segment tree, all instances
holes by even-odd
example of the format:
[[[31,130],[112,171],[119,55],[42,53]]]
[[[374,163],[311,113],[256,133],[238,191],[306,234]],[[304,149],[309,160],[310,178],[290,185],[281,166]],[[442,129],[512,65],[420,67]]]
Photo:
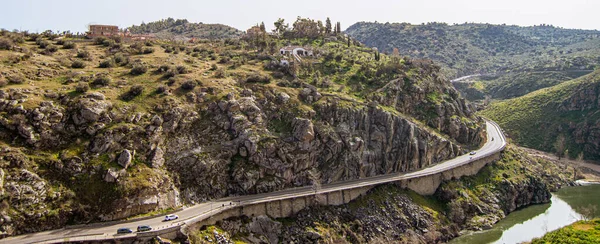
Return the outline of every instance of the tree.
[[[332,25],[331,21],[329,17],[327,17],[325,27],[326,29],[325,30],[326,34],[330,34],[332,31]]]
[[[260,26],[260,30],[263,32],[266,32],[265,26],[264,22],[261,22]]]
[[[338,22],[336,23],[335,34],[340,34],[341,32],[341,26],[340,22]]]
[[[280,35],[284,33],[289,27],[289,25],[285,23],[285,20],[281,18],[280,18],[275,22],[274,23],[275,29],[272,31]]]
[[[319,37],[320,33],[320,30],[318,22],[308,18],[304,18],[298,17],[296,21],[293,24],[293,30],[296,38],[297,37],[304,38],[302,37],[314,38]]]
[[[560,160],[564,153],[566,144],[566,140],[563,134],[560,134],[554,144],[554,148],[557,156],[559,160]]]

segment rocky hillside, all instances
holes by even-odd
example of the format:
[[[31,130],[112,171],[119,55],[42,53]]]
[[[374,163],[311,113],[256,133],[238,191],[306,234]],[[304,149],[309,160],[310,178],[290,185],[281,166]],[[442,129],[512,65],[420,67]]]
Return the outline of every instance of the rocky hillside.
[[[573,180],[572,169],[548,161],[529,158],[521,151],[509,146],[499,161],[483,168],[477,175],[443,183],[434,196],[424,197],[410,191],[402,190],[394,185],[387,185],[374,188],[366,195],[344,205],[313,207],[302,211],[292,218],[272,219],[264,216],[233,218],[224,221],[217,226],[210,226],[192,231],[190,237],[191,243],[208,243],[216,241],[238,241],[250,243],[428,243],[444,243],[459,235],[488,228],[511,212],[528,205],[550,202],[550,191],[569,184]]]
[[[598,128],[600,128],[599,106],[600,96],[600,71],[596,71],[591,74],[531,93],[521,97],[500,102],[493,104],[487,109],[482,114],[498,122],[511,138],[523,146],[556,152],[560,155],[565,154],[573,158],[580,156],[584,158],[593,159],[600,159],[600,136]]]
[[[224,39],[238,37],[242,34],[242,32],[232,27],[226,25],[218,24],[191,23],[185,19],[178,19],[169,18],[161,20],[132,26],[127,28],[132,34],[153,34],[157,37],[163,39],[184,40],[192,38],[205,39]]]
[[[4,32],[0,38],[0,137],[2,152],[0,156],[0,231],[13,235],[60,227],[66,224],[119,219],[153,211],[160,211],[224,196],[267,192],[292,187],[331,182],[419,169],[462,154],[485,141],[484,123],[432,63],[399,57],[374,60],[373,50],[354,43],[350,46],[340,37],[309,39],[284,39],[263,35],[265,42],[238,40],[213,41],[197,44],[184,44],[165,41],[124,43],[117,39],[98,39],[91,42],[80,42],[46,33],[42,35]],[[301,45],[314,50],[314,57],[305,57],[290,67],[279,60],[294,61],[278,55],[278,46]]]
[[[349,27],[345,32],[368,46],[377,47],[381,52],[392,53],[396,47],[400,54],[418,58],[424,58],[431,59],[442,64],[449,77],[456,77],[480,73],[486,74],[491,73],[525,71],[590,70],[599,64],[600,50],[597,46],[600,42],[600,31],[590,30],[564,29],[546,25],[527,27],[470,23],[450,25],[443,23],[431,23],[419,25],[414,25],[406,23],[381,23],[359,22]]]

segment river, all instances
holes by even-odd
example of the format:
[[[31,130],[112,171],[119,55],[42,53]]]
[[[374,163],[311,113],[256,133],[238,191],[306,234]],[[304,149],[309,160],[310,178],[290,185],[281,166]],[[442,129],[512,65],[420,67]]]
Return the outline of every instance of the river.
[[[569,187],[560,190],[552,195],[551,203],[531,206],[511,213],[504,219],[500,221],[491,229],[464,235],[451,241],[452,244],[483,243],[506,244],[525,242],[544,235],[546,233],[560,228],[582,219],[582,214],[592,217],[600,217],[600,185],[591,185],[587,186]]]

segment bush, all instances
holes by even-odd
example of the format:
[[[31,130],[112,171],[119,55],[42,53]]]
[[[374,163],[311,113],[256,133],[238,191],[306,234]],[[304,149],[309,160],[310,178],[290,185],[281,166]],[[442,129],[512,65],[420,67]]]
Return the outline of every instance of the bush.
[[[184,66],[181,65],[176,67],[178,74],[184,74],[189,73],[189,70]]]
[[[85,50],[79,50],[77,54],[77,58],[87,59],[91,57],[91,53],[89,51]]]
[[[168,72],[167,71],[171,68],[167,65],[161,65],[157,70],[157,72],[162,73]]]
[[[7,85],[8,83],[8,81],[4,79],[0,79],[0,87],[3,87]]]
[[[116,64],[113,59],[109,59],[105,60],[101,62],[100,61],[99,67],[102,68],[111,68],[116,66]]]
[[[185,90],[190,90],[194,89],[197,84],[197,82],[193,80],[187,80],[189,81],[185,81],[181,86],[182,89]]]
[[[214,74],[215,78],[225,78],[227,75],[226,71],[224,69],[220,68],[216,70]]]
[[[146,41],[145,44],[146,46],[150,47],[154,45],[151,41]]]
[[[145,65],[141,64],[135,64],[132,69],[131,68],[130,74],[135,75],[139,75],[143,74],[147,72],[147,67]]]
[[[104,41],[108,40],[104,37],[99,37],[95,39],[94,42],[97,45],[103,45]]]
[[[48,45],[45,50],[47,50],[45,51],[49,53],[53,53],[57,51],[58,51],[58,47],[54,45]]]
[[[158,88],[157,86],[156,93],[159,94],[165,94],[168,89],[167,86],[161,85]]]
[[[120,65],[127,65],[125,64],[129,63],[129,58],[122,55],[123,54],[118,53],[114,55],[114,58],[113,56],[115,62]]]
[[[148,48],[144,48],[143,51],[144,54],[150,54],[154,52],[154,49],[150,47],[146,47]]]
[[[135,85],[131,87],[128,92],[127,92],[121,96],[122,99],[127,101],[131,100],[140,95],[143,93],[144,87],[140,85]]]
[[[82,61],[78,60],[76,60],[72,63],[71,67],[74,68],[85,68],[86,64]]]
[[[88,83],[82,82],[78,83],[75,87],[75,91],[80,93],[84,93],[88,91],[90,89]]]
[[[92,84],[96,86],[108,86],[111,82],[111,81],[110,77],[104,76],[99,76],[93,80]]]
[[[114,40],[107,39],[103,41],[102,44],[102,45],[106,47],[110,47],[116,44]]]
[[[50,42],[43,40],[40,38],[37,39],[42,41],[36,41],[36,42],[40,48],[45,48],[51,45]]]
[[[23,76],[19,75],[12,75],[7,77],[8,82],[12,84],[21,84],[25,83],[25,78]]]
[[[170,86],[171,86],[176,83],[177,79],[174,77],[172,77],[167,80],[167,85]]]
[[[170,68],[164,75],[164,77],[169,78],[175,77],[175,76],[179,74],[177,70],[178,69]]]
[[[218,68],[219,67],[215,64],[212,64],[210,70],[213,71],[217,70]]]
[[[4,38],[0,38],[0,50],[10,50],[12,48],[13,44],[13,43],[10,39]]]
[[[249,83],[269,83],[271,79],[269,76],[267,76],[259,74],[253,74],[249,76],[248,76],[245,81]]]
[[[68,41],[69,42],[64,42],[63,47],[65,49],[73,49],[77,46],[76,45],[74,42]]]
[[[59,39],[58,41],[57,39],[56,45],[64,45],[65,41],[63,39]]]

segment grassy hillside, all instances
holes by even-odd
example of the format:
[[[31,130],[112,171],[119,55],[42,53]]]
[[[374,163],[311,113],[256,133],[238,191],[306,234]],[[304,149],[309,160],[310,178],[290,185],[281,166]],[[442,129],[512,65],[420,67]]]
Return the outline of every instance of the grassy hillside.
[[[522,145],[547,151],[566,150],[571,157],[575,157],[582,153],[586,158],[595,159],[600,157],[598,142],[600,138],[600,115],[599,109],[600,79],[600,71],[596,71],[591,74],[550,87],[533,92],[521,97],[495,103],[481,113],[498,122],[514,141]],[[558,138],[564,138],[564,147],[556,144]]]
[[[533,244],[539,244],[562,243],[579,243],[583,244],[592,243],[600,243],[600,219],[594,219],[596,220],[584,221],[580,221],[568,226],[552,232],[548,233],[541,238],[536,239],[531,242]]]
[[[242,32],[232,27],[226,25],[220,24],[191,23],[185,19],[177,19],[170,18],[147,23],[143,23],[140,25],[134,25],[128,28],[129,31],[134,34],[153,34],[162,39],[174,39],[179,40],[188,38],[209,39],[222,39],[238,37],[242,34]]]

